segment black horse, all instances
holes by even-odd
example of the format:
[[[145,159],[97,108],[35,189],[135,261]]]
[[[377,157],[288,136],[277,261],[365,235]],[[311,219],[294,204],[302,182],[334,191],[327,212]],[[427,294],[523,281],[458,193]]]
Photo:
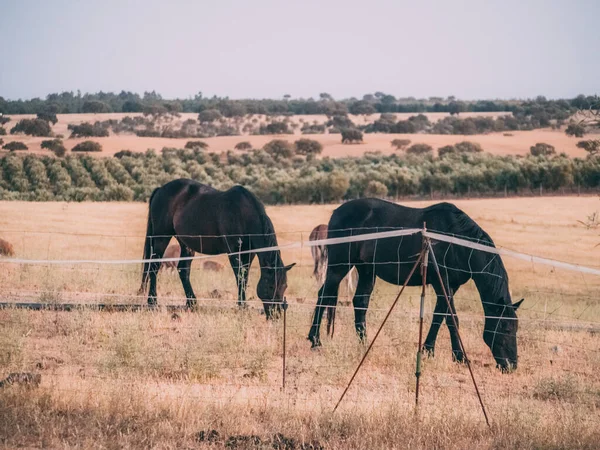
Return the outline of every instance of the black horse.
[[[192,256],[194,252],[212,255],[227,253],[238,284],[238,305],[244,306],[246,298],[246,288],[249,270],[256,253],[261,267],[261,275],[257,288],[257,295],[263,302],[267,318],[272,317],[272,310],[280,308],[287,285],[287,272],[294,264],[284,267],[279,250],[253,253],[249,250],[278,246],[273,225],[260,201],[244,187],[236,186],[226,191],[220,191],[189,179],[177,179],[154,190],[150,198],[144,255],[144,259],[161,259],[172,237],[178,239],[181,249],[181,258]],[[144,264],[140,291],[144,292],[149,278],[150,282],[148,305],[157,305],[157,274],[160,267],[160,262],[148,262]],[[189,279],[192,260],[179,260],[178,271],[186,295],[188,308],[196,305],[196,298]]]
[[[320,346],[320,329],[323,313],[327,308],[329,322],[333,321],[340,282],[352,267],[356,267],[358,274],[358,284],[353,301],[355,316],[355,327],[360,339],[364,340],[366,336],[366,313],[376,277],[393,284],[402,286],[422,249],[422,235],[418,234],[413,235],[332,245],[328,246],[328,263],[325,284],[321,287],[309,337],[313,347]],[[516,336],[518,324],[515,312],[523,300],[512,304],[508,286],[507,274],[502,261],[498,255],[438,241],[432,243],[435,256],[440,265],[444,285],[450,296],[452,309],[455,313],[453,294],[472,277],[480,295],[486,317],[483,338],[501,369],[517,368],[517,343]],[[492,239],[465,213],[452,204],[441,203],[423,209],[406,207],[377,199],[360,199],[345,203],[334,211],[328,226],[328,238],[333,238],[403,228],[422,228],[425,222],[428,230],[465,237],[485,245],[494,246]],[[427,283],[432,285],[437,295],[434,317],[423,348],[433,354],[436,338],[445,316],[450,333],[454,359],[463,362],[464,356],[443,293],[442,286],[432,264],[428,264]],[[421,270],[416,270],[407,285],[414,286],[422,284]]]

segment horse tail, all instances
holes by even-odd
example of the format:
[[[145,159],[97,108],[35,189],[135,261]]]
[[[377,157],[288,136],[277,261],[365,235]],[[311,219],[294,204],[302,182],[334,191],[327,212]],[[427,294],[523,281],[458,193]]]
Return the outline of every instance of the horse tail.
[[[151,217],[151,207],[153,198],[160,188],[156,188],[152,193],[149,200],[148,207],[148,211],[147,226],[145,242],[144,246],[143,259],[144,259],[141,284],[138,294],[143,294],[146,290],[147,285],[149,276],[150,266],[150,262],[147,261],[152,257],[153,249],[152,242],[152,238],[154,235],[153,225]]]

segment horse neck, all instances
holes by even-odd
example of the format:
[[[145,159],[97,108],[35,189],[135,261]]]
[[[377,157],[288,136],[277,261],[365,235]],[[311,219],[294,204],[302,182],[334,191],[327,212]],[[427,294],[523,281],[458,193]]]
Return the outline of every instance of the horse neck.
[[[497,306],[511,305],[511,299],[508,287],[508,279],[506,271],[498,255],[494,255],[495,259],[490,264],[486,264],[486,273],[474,273],[472,277],[480,296],[483,308],[486,314],[491,310]]]

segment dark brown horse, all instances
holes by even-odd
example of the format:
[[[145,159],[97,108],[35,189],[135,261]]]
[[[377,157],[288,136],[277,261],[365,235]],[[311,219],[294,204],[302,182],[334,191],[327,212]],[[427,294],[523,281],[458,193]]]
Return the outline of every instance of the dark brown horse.
[[[227,253],[238,285],[238,305],[244,306],[246,298],[246,291],[249,269],[256,254],[261,268],[261,275],[257,288],[257,295],[262,301],[267,318],[272,317],[273,309],[279,309],[287,286],[287,272],[294,264],[284,267],[279,250],[252,253],[256,249],[278,246],[274,228],[261,202],[244,187],[236,186],[226,191],[220,191],[189,179],[177,179],[155,190],[150,197],[144,259],[148,260],[162,258],[171,238],[175,237],[181,246],[180,258],[191,257],[194,252],[212,255]],[[161,264],[157,262],[146,262],[143,268],[141,291],[150,279],[148,305],[157,305],[157,273]],[[196,298],[189,279],[191,260],[179,260],[178,271],[187,299],[187,307],[195,307]]]
[[[338,286],[351,268],[355,267],[358,272],[358,284],[353,300],[355,315],[355,329],[361,340],[366,338],[366,314],[376,278],[402,286],[422,249],[422,238],[420,234],[405,236],[330,245],[327,249],[328,263],[325,283],[321,287],[311,329],[308,337],[314,347],[320,345],[320,327],[323,314],[327,309],[329,320],[333,320],[333,312],[338,300]],[[438,241],[433,244],[434,257],[442,266],[443,284],[450,296],[451,311],[455,313],[453,294],[470,279],[474,281],[480,296],[485,316],[483,338],[501,369],[517,368],[517,342],[516,335],[518,327],[516,312],[522,301],[512,303],[508,285],[508,275],[499,255]],[[494,248],[494,243],[488,234],[465,213],[452,204],[440,203],[423,209],[406,207],[377,199],[360,199],[347,202],[335,210],[328,224],[328,239],[405,228],[422,228],[424,222],[430,230],[462,237]],[[427,282],[432,285],[437,295],[435,314],[424,345],[425,349],[433,353],[439,328],[445,317],[450,333],[454,359],[461,361],[465,358],[453,322],[448,316],[448,307],[443,294],[442,286],[430,262],[426,276]],[[422,285],[422,275],[417,269],[408,281],[409,287]]]

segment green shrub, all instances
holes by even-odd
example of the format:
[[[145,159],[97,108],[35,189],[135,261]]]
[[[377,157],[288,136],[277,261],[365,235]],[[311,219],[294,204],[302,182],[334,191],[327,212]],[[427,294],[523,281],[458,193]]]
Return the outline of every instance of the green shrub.
[[[433,151],[433,147],[427,144],[421,143],[416,143],[418,144],[414,144],[407,148],[406,153],[409,154],[416,155],[420,155],[431,154]]]
[[[58,119],[55,113],[49,112],[41,112],[37,114],[37,118],[43,120],[47,122],[51,122],[54,126],[58,121]]]
[[[13,151],[28,150],[28,147],[23,142],[19,141],[12,141],[2,146],[3,149]]]
[[[576,145],[577,147],[582,149],[586,151],[590,156],[593,155],[600,153],[600,139],[595,139],[597,140],[585,140],[579,141]]]
[[[57,157],[63,157],[66,153],[66,149],[61,139],[55,139],[51,140],[46,140],[42,141],[41,146],[42,149],[48,149],[54,153]]]
[[[294,142],[296,153],[302,155],[316,155],[322,153],[323,147],[321,143],[315,140],[302,138]]]
[[[133,190],[126,186],[120,185],[113,185],[104,190],[104,199],[107,201],[117,201],[128,202],[133,200],[134,194]]]
[[[100,122],[96,122],[92,125],[91,123],[85,122],[78,125],[70,124],[68,125],[68,129],[71,130],[70,138],[95,137],[105,137],[109,136],[108,124]]]
[[[32,136],[50,136],[52,131],[50,126],[48,122],[44,120],[38,119],[21,119],[11,130],[11,134],[18,134],[20,133]]]
[[[215,109],[207,109],[200,112],[198,118],[199,122],[207,123],[211,123],[221,119],[223,117],[220,111]]]
[[[202,141],[189,141],[185,144],[184,148],[189,149],[198,148],[203,150],[208,148],[209,146],[206,142]]]
[[[295,153],[293,145],[289,141],[278,139],[276,139],[269,142],[263,146],[263,150],[277,160],[284,159],[288,159],[294,156]]]
[[[367,185],[365,192],[365,196],[372,197],[386,197],[388,194],[388,190],[385,184],[375,180],[371,180]]]
[[[9,122],[11,120],[9,116],[1,115],[0,116],[0,126],[2,126]]]
[[[72,152],[102,152],[102,145],[96,142],[92,141],[87,140],[89,141],[84,141],[78,144],[71,149]]]
[[[555,148],[555,147],[549,144],[543,143],[536,143],[535,145],[530,147],[530,154],[533,156],[548,156],[552,155],[556,153]]]
[[[251,143],[248,141],[244,141],[237,143],[234,148],[237,150],[250,150],[253,148]]]
[[[82,113],[106,113],[111,112],[110,107],[105,103],[101,101],[91,100],[93,101],[86,101],[82,106]]]
[[[7,133],[5,128],[0,126],[0,136],[6,135]]]
[[[342,138],[342,143],[344,144],[361,143],[363,140],[363,135],[361,131],[356,129],[343,129],[341,130]]]
[[[411,140],[407,139],[395,139],[391,141],[391,145],[397,149],[398,150],[403,150],[407,148],[411,143]]]

